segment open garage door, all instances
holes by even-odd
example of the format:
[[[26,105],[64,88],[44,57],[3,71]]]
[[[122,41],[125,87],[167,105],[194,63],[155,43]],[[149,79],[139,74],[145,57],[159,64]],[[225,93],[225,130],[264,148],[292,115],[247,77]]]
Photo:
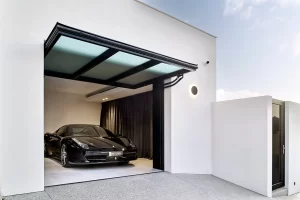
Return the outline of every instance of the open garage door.
[[[44,51],[44,75],[54,77],[107,85],[107,87],[96,92],[99,93],[118,87],[132,89],[136,89],[153,84],[153,168],[164,170],[164,144],[164,88],[169,87],[180,81],[185,73],[197,70],[197,65],[163,55],[120,42],[103,37],[57,23],[45,42]],[[175,81],[165,84],[163,80],[177,76]]]

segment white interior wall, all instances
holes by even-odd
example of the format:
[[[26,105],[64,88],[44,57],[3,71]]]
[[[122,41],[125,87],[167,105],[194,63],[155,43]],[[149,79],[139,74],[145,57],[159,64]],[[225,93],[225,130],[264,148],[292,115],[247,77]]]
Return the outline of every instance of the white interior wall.
[[[270,197],[272,196],[272,97],[266,96],[259,97],[235,100],[213,103],[212,109],[213,113],[212,121],[213,125],[212,138],[212,173],[213,175],[263,195]]]
[[[55,131],[59,128],[64,125],[71,124],[92,124],[99,125],[100,123],[101,107],[101,103],[97,103],[87,102],[84,96],[82,95],[67,93],[58,92],[50,91],[45,91],[44,100],[44,133],[49,132],[51,133]]]
[[[211,173],[210,149],[211,127],[211,114],[210,103],[216,99],[216,38],[166,15],[152,9],[136,1],[128,0],[113,0],[107,1],[89,0],[88,4],[85,0],[72,1],[68,0],[63,1],[59,0],[30,0],[26,1],[12,0],[3,0],[1,4],[0,33],[1,79],[0,94],[5,94],[1,106],[2,110],[0,114],[3,119],[0,134],[0,141],[3,141],[0,150],[1,167],[0,176],[1,191],[5,195],[10,195],[44,190],[43,134],[44,130],[44,104],[43,81],[44,41],[50,33],[56,22],[61,23],[106,37],[199,65],[197,72],[186,74],[181,82],[171,89],[172,106],[169,114],[171,135],[167,143],[172,143],[172,157],[169,161],[173,172],[202,173]],[[189,94],[189,87],[193,84],[197,84],[199,91],[197,98],[192,98]],[[16,159],[10,155],[17,155],[21,152],[25,155]],[[211,61],[208,66],[203,65],[207,60]]]
[[[286,134],[285,141],[286,148],[285,155],[285,162],[286,160],[285,167],[285,185],[288,189],[288,195],[292,195],[300,192],[300,136],[300,104],[291,102],[285,102],[285,136]]]

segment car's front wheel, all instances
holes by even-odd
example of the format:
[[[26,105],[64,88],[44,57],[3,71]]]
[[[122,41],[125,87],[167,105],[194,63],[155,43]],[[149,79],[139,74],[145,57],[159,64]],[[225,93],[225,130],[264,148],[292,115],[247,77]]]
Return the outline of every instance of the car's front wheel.
[[[67,152],[67,148],[66,144],[63,144],[61,147],[61,163],[63,167],[67,167],[66,168],[71,166],[69,162],[69,156]]]

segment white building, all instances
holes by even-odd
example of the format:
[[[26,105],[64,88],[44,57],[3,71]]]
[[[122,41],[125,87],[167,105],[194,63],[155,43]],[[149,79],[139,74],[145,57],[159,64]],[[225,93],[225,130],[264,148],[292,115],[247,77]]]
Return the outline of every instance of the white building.
[[[299,184],[299,174],[300,160],[298,155],[300,138],[299,132],[300,112],[300,105],[292,102],[284,102],[272,99],[272,96],[263,96],[257,97],[233,100],[213,103],[212,109],[213,113],[212,122],[213,126],[212,137],[212,174],[223,179],[241,186],[266,196],[272,197],[272,190],[279,188],[284,192],[290,195],[300,192]]]
[[[165,170],[175,173],[184,173],[211,174],[211,168],[211,102],[215,102],[216,94],[216,38],[211,35],[133,0],[91,1],[79,1],[75,3],[68,1],[38,1],[34,0],[23,2],[12,0],[8,1],[1,1],[1,35],[0,56],[1,76],[0,81],[1,106],[0,163],[0,182],[2,196],[40,191],[44,190],[44,161],[43,157],[44,111],[44,43],[54,26],[58,22],[109,38],[161,54],[193,63],[198,64],[198,70],[186,75],[180,83],[165,92],[165,104],[170,106],[165,108],[165,164]],[[190,97],[190,85],[197,85],[199,92],[196,98]],[[191,137],[185,138],[184,133],[189,133]],[[205,65],[205,61],[210,61],[209,65]]]
[[[134,0],[86,1],[81,0],[76,2],[55,0],[51,1],[42,1],[32,0],[26,1],[9,0],[0,2],[1,23],[0,42],[0,160],[0,193],[5,196],[39,191],[43,191],[45,186],[45,177],[43,149],[44,143],[44,130],[52,129],[59,124],[70,122],[70,118],[59,119],[49,114],[51,109],[47,103],[49,96],[44,100],[44,62],[44,43],[57,22],[91,33],[152,52],[152,55],[157,54],[176,59],[197,65],[197,70],[186,74],[177,85],[164,90],[164,109],[160,110],[165,116],[158,124],[164,129],[159,132],[164,133],[161,148],[158,153],[163,162],[159,164],[159,168],[172,173],[211,174],[269,197],[272,196],[272,97],[266,97],[215,103],[216,99],[216,37]],[[297,104],[287,102],[285,106],[286,132],[286,164],[285,183],[290,195],[300,191],[297,170],[299,162],[294,153],[299,149],[295,144],[298,140],[297,129],[298,114],[294,114],[299,109]],[[92,110],[86,102],[66,105],[76,107],[80,104],[81,113],[91,109],[94,113],[85,118],[85,123],[96,123],[99,119],[101,106],[99,102]],[[190,93],[192,86],[196,86],[198,90],[197,96]],[[72,118],[71,123],[78,123],[79,118]],[[66,106],[57,102],[54,107]],[[97,113],[94,109],[99,109],[99,117]],[[51,118],[56,120],[43,122]],[[167,82],[175,79],[167,79]],[[68,97],[64,95],[61,99]]]

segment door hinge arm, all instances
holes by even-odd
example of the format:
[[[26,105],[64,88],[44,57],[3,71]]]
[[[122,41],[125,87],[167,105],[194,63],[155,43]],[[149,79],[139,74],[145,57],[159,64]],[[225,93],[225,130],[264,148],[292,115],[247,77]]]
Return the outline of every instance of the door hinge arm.
[[[164,84],[164,88],[168,88],[173,86],[180,82],[183,78],[183,77],[182,73],[181,75],[178,75],[176,79],[168,83],[166,83]]]

